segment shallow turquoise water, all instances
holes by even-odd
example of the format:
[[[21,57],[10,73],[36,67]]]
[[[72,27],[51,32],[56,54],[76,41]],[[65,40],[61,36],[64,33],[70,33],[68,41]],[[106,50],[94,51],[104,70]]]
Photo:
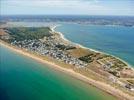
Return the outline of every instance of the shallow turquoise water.
[[[115,26],[111,26],[97,25],[88,25],[64,23],[59,23],[62,25],[58,27],[54,30],[62,32],[64,36],[68,39],[72,41],[80,44],[87,47],[104,52],[111,54],[120,58],[124,60],[133,66],[134,66],[134,27]]]
[[[86,84],[67,75],[61,72],[56,71],[52,69],[46,65],[41,64],[38,62],[24,56],[18,54],[2,46],[0,48],[0,100],[115,100],[115,98],[93,87]]]

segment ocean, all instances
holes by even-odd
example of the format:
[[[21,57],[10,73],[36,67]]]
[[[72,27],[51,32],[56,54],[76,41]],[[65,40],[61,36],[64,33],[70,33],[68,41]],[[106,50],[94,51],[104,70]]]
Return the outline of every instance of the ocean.
[[[116,100],[114,97],[108,94],[103,92],[100,90],[96,88],[72,77],[64,73],[57,71],[53,69],[47,65],[42,64],[36,61],[22,55],[18,54],[15,52],[5,47],[1,46],[0,47],[0,100]]]
[[[89,48],[93,49],[110,54],[118,57],[122,59],[134,67],[134,27],[117,26],[95,25],[78,24],[70,23],[59,23],[59,26],[54,30],[61,32],[65,37],[66,38],[71,41],[82,45]]]

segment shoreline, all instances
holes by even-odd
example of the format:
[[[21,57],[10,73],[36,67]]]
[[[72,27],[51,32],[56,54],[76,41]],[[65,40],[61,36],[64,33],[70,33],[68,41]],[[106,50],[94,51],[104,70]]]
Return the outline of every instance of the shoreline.
[[[126,64],[127,66],[133,70],[134,70],[133,65],[130,65],[129,63],[118,57],[104,52],[100,51],[87,47],[84,46],[78,43],[73,42],[69,40],[66,38],[65,37],[63,34],[63,33],[56,31],[55,28],[60,26],[62,25],[56,25],[52,27],[50,27],[51,31],[59,34],[63,40],[74,45],[79,47],[82,48],[89,50],[94,52],[103,54],[107,55],[111,55],[109,56],[114,57],[119,60]]]
[[[21,49],[19,49],[16,47],[10,45],[10,44],[0,41],[0,45],[2,45],[10,49],[11,50],[20,54],[28,57],[40,62],[44,64],[46,64],[51,65],[49,66],[55,69],[55,70],[63,72],[79,80],[95,87],[105,92],[106,93],[107,93],[119,99],[120,100],[133,100],[134,98],[134,97],[131,96],[123,92],[122,91],[111,86],[110,85],[103,82],[97,81],[88,77],[85,76],[72,70],[73,69],[69,69],[61,67],[58,65],[52,62],[48,61],[45,60],[40,57],[39,57],[36,55],[32,53],[33,54],[28,53],[28,52]]]

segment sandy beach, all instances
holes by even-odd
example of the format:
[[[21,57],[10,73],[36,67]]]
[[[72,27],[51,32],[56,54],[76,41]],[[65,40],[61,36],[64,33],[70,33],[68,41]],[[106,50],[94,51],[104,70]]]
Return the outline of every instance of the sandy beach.
[[[134,100],[134,97],[131,96],[125,93],[120,90],[113,87],[105,83],[98,81],[94,80],[83,75],[74,71],[71,69],[64,68],[59,66],[52,62],[44,60],[40,57],[37,56],[33,54],[32,55],[25,51],[21,49],[17,49],[16,47],[11,46],[11,45],[6,43],[2,41],[0,41],[0,45],[2,46],[6,46],[4,47],[8,48],[13,51],[28,57],[38,61],[42,63],[50,65],[50,67],[54,68],[56,70],[61,71],[68,74],[68,75],[72,75],[71,76],[80,80],[86,83],[94,86],[108,93],[109,94],[110,94],[116,97],[120,100]]]

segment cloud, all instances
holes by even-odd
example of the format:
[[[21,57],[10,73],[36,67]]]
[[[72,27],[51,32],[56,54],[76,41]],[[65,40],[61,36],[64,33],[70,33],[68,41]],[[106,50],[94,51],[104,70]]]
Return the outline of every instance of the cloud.
[[[44,8],[46,7],[51,8],[55,8],[53,7],[58,8],[76,8],[76,9],[78,8],[90,10],[88,9],[98,9],[103,8],[102,6],[94,4],[97,3],[98,0],[22,0],[24,1],[20,0],[7,0],[3,3],[6,3],[4,4],[8,6],[12,7],[10,6],[21,7],[39,7]]]
[[[82,14],[113,14],[130,13],[128,14],[133,13],[134,15],[134,12],[129,10],[134,7],[130,6],[130,4],[134,4],[123,0],[119,1],[113,0],[1,0],[1,6],[2,12],[11,13],[11,12],[16,13],[32,13],[32,11],[36,11],[35,13],[39,14],[37,13],[39,12],[43,14],[49,13],[66,14],[73,14],[77,13]]]

